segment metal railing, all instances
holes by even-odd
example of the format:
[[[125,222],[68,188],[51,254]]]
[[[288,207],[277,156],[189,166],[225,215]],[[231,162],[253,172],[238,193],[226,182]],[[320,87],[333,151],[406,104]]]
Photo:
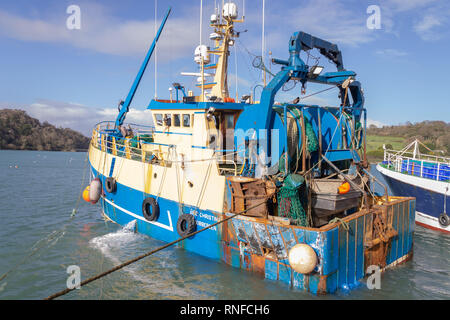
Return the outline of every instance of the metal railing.
[[[387,169],[397,172],[419,177],[440,181],[449,182],[450,180],[450,158],[439,156],[419,154],[421,156],[416,156],[411,152],[400,152],[392,150],[384,150],[384,160],[381,165]]]
[[[171,145],[154,142],[154,127],[131,124],[126,125],[132,134],[124,138],[118,134],[114,127],[114,122],[106,121],[98,124],[93,130],[91,142],[92,147],[113,155],[133,160],[166,166],[170,166],[174,163],[181,163],[182,165],[186,163],[216,161],[218,172],[223,175],[232,174],[236,175],[238,170],[238,165],[235,160],[225,159],[227,156],[222,154],[224,150],[215,150],[212,158],[205,159],[189,160],[178,159],[171,156],[171,150],[176,149],[177,145]]]

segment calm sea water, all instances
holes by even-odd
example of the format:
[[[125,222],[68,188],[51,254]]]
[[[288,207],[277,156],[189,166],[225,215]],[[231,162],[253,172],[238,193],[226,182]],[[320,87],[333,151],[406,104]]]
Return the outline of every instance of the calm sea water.
[[[86,153],[15,151],[0,151],[0,277],[6,273],[6,277],[0,281],[0,299],[41,299],[66,288],[67,266],[76,265],[80,267],[82,279],[86,279],[118,264],[165,244],[103,220],[99,205],[91,205],[81,201],[75,216],[71,219],[81,187],[86,157]],[[363,284],[350,292],[340,291],[335,295],[317,297],[304,292],[289,288],[284,284],[268,280],[261,277],[185,251],[176,247],[169,248],[63,296],[61,299],[292,299],[450,299],[450,236],[445,235],[416,226],[414,242],[414,258],[408,262],[382,274],[380,290],[370,290]]]

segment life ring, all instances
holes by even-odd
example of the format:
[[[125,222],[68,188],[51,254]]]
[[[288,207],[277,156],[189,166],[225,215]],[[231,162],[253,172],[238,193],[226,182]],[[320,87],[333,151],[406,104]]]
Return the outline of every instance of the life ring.
[[[442,227],[446,227],[450,225],[450,220],[449,216],[445,213],[441,213],[443,214],[440,214],[439,219],[438,217],[439,223]]]
[[[177,231],[180,236],[183,237],[187,236],[195,231],[196,227],[196,224],[194,216],[190,214],[182,214],[179,218],[177,222]]]
[[[105,188],[108,193],[113,193],[115,192],[117,188],[116,181],[114,178],[110,177],[107,177],[105,181]]]
[[[154,221],[158,218],[159,214],[159,206],[156,200],[156,199],[149,197],[144,200],[142,206],[143,217],[149,221]]]

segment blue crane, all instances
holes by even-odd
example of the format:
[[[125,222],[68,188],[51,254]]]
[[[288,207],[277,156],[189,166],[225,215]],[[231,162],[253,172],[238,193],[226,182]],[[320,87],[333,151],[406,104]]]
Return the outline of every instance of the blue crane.
[[[289,60],[271,59],[274,64],[281,65],[281,69],[268,84],[264,87],[259,104],[248,106],[240,116],[236,127],[245,130],[243,132],[279,129],[278,141],[271,141],[276,138],[266,132],[267,137],[259,137],[259,141],[264,140],[266,144],[265,154],[272,159],[268,166],[277,166],[277,157],[270,154],[280,154],[288,151],[288,139],[293,133],[288,130],[287,119],[287,113],[292,113],[292,109],[304,110],[304,117],[310,122],[315,121],[315,133],[320,142],[326,146],[326,151],[322,154],[332,161],[352,160],[356,161],[360,160],[355,149],[348,146],[344,137],[350,133],[354,135],[356,131],[354,127],[351,131],[342,123],[348,120],[337,122],[333,119],[345,113],[345,117],[351,117],[353,125],[360,122],[364,104],[364,98],[360,83],[355,80],[356,72],[345,70],[341,53],[337,45],[313,36],[307,33],[298,31],[294,33],[289,40]],[[284,116],[279,113],[280,108],[274,105],[276,93],[290,80],[299,81],[304,86],[308,82],[330,85],[339,89],[341,103],[338,111],[333,114],[325,108],[321,112],[311,111],[311,106],[295,104],[284,104]],[[323,68],[317,65],[309,66],[299,57],[302,50],[306,52],[312,49],[316,49],[336,66],[337,71],[320,74]],[[315,156],[314,161],[318,161],[319,157]],[[277,147],[273,142],[280,142]],[[330,132],[338,132],[334,136]]]
[[[115,124],[116,129],[120,127],[123,123],[129,110],[129,107],[132,101],[146,68],[155,48],[157,42],[161,34],[167,20],[171,11],[170,6],[162,21],[158,31],[156,35],[150,48],[149,49],[140,69],[130,90],[126,99],[123,103],[121,102],[119,106],[119,113],[116,119]]]

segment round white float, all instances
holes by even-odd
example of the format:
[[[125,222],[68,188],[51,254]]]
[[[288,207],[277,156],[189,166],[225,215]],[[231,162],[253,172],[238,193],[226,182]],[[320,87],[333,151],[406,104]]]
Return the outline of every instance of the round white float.
[[[89,198],[92,204],[96,204],[98,201],[101,195],[102,191],[102,184],[99,178],[94,178],[96,179],[92,180],[89,187],[90,187],[89,192]]]
[[[306,244],[296,244],[289,252],[288,259],[291,266],[296,272],[304,274],[308,274],[312,272],[317,264],[317,256],[315,252],[312,247]]]

